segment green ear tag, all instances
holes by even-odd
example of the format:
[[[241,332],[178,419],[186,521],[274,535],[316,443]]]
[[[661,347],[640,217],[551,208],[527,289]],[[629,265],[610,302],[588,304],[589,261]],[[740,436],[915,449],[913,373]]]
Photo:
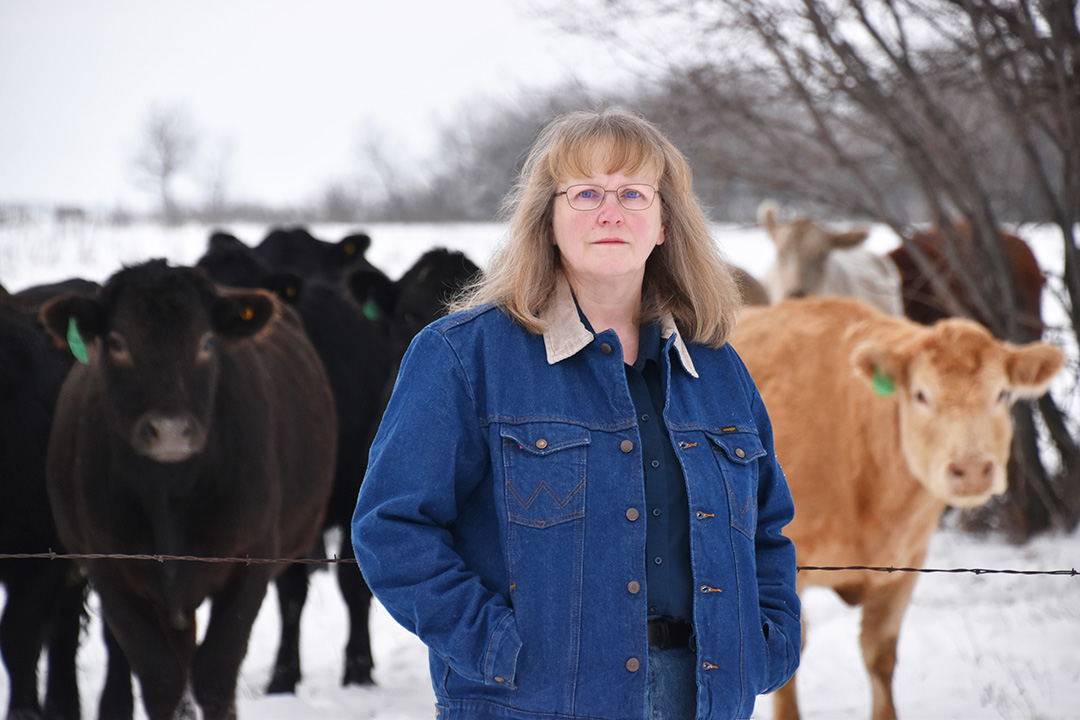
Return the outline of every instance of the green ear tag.
[[[381,316],[380,310],[377,304],[369,298],[362,307],[362,311],[365,317],[370,320],[375,321],[379,320]]]
[[[874,371],[872,383],[875,393],[879,396],[886,397],[892,394],[896,391],[896,386],[893,380],[887,375],[882,372],[878,366],[874,366]]]
[[[68,325],[67,339],[71,352],[78,361],[84,364],[89,364],[89,356],[84,342],[78,330],[76,321],[74,317],[70,317]]]

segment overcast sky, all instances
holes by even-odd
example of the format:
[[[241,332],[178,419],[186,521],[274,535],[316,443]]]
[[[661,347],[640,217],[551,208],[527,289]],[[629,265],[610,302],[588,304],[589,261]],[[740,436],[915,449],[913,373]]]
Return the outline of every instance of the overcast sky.
[[[358,173],[360,133],[372,130],[390,152],[416,158],[431,150],[437,123],[460,116],[466,100],[497,101],[515,98],[522,87],[547,87],[572,78],[583,61],[605,76],[619,72],[609,50],[585,39],[564,37],[535,11],[534,0],[379,1],[371,0],[92,0],[0,0],[0,202],[59,202],[101,207],[147,207],[152,198],[133,183],[132,160],[150,106],[186,108],[200,134],[204,179],[212,156],[227,157],[227,194],[232,198],[291,203],[313,200],[330,181],[351,179]]]

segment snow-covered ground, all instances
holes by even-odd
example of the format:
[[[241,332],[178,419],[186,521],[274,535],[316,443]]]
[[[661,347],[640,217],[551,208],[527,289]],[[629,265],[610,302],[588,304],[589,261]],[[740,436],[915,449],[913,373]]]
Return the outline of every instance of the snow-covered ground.
[[[902,630],[894,688],[899,714],[905,718],[1080,718],[1080,578],[1074,576],[937,574],[920,578]],[[276,650],[278,629],[276,597],[271,589],[256,623],[238,687],[239,715],[244,720],[413,720],[435,716],[425,648],[376,605],[371,628],[376,666],[374,688],[340,688],[346,613],[332,574],[316,571],[303,618],[302,653],[304,677],[295,696],[268,696],[263,693]],[[0,283],[11,291],[76,276],[103,281],[122,264],[163,256],[177,263],[191,263],[203,253],[210,228],[195,226],[166,229],[140,225],[117,228],[91,223],[41,223],[0,225]],[[798,680],[801,707],[805,718],[857,718],[869,716],[869,684],[858,653],[858,609],[849,608],[827,591],[814,588],[804,598],[809,638]],[[1080,566],[1080,534],[1044,536],[1020,547],[943,529],[932,540],[927,567],[1065,570]],[[374,241],[368,259],[396,278],[424,251],[437,245],[464,250],[482,267],[504,230],[495,224],[389,225],[366,226]],[[759,276],[772,257],[771,245],[759,229],[717,225],[716,234],[734,262]],[[103,678],[104,655],[94,603],[79,660],[85,714],[91,716]],[[1025,233],[1045,268],[1060,263],[1060,238],[1042,230]],[[254,244],[266,234],[266,226],[230,226],[239,238]],[[329,225],[310,228],[320,238],[335,241],[355,228]],[[881,251],[896,243],[888,230],[876,227],[869,243]],[[771,717],[770,699],[761,698],[754,717]],[[7,707],[8,685],[6,676],[0,677],[0,707]]]

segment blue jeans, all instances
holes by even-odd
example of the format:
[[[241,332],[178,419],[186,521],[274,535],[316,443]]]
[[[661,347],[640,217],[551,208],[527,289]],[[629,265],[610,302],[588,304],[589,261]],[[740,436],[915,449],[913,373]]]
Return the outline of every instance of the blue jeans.
[[[648,663],[646,693],[647,720],[693,720],[696,713],[696,653],[687,648],[677,648],[661,649],[651,645],[648,650]]]

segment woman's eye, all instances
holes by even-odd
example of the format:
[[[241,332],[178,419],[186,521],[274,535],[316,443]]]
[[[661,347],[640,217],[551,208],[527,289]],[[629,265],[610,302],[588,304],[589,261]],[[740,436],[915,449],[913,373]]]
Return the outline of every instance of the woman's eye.
[[[575,197],[582,199],[594,199],[598,193],[593,189],[582,189],[576,193]]]
[[[642,197],[642,192],[632,189],[628,189],[623,192],[622,197],[625,199],[638,199]]]

